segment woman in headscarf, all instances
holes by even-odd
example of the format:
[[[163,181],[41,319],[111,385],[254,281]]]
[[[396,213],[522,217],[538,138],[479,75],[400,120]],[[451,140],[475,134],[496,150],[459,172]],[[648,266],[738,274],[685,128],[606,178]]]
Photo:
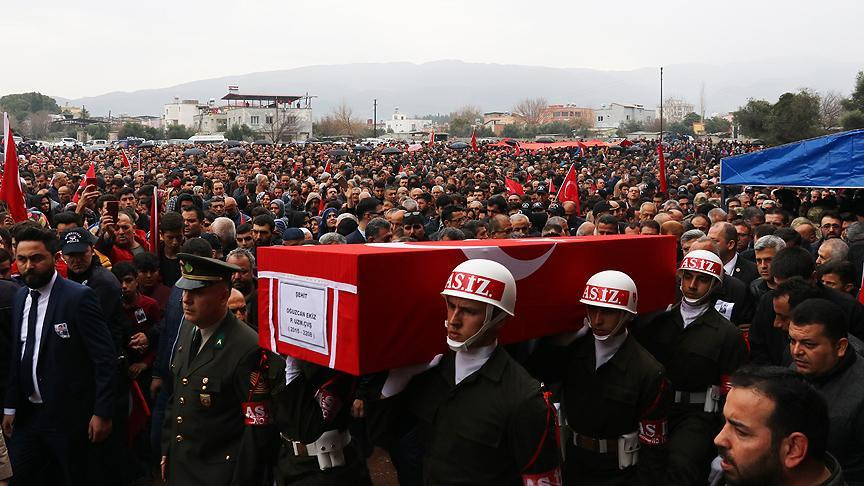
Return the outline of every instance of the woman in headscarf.
[[[322,214],[318,233],[321,235],[325,234],[329,232],[335,232],[337,228],[337,222],[338,210],[331,207],[326,209]]]

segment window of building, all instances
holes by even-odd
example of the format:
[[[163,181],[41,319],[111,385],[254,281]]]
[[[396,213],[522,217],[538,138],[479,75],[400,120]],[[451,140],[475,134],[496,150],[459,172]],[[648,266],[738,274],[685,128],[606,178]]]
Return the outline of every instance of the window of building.
[[[267,115],[265,118],[265,123],[269,125],[272,125],[273,123],[273,116],[271,115]]]
[[[250,124],[253,125],[258,125],[260,121],[260,117],[258,116],[250,116]]]

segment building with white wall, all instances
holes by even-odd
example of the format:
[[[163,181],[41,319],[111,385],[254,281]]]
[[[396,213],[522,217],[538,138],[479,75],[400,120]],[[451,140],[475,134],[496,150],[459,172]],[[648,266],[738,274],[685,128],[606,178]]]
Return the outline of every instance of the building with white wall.
[[[391,133],[404,133],[427,130],[431,129],[434,121],[430,120],[411,118],[407,117],[405,114],[399,113],[399,108],[396,107],[393,114],[390,119],[384,121],[385,131]]]
[[[653,123],[656,117],[656,111],[647,109],[642,104],[623,104],[614,102],[607,105],[603,105],[599,108],[594,110],[594,124],[595,128],[608,129],[618,129],[621,125],[633,122],[637,122],[647,124]]]
[[[175,125],[183,125],[189,128],[193,128],[196,124],[196,117],[199,115],[200,109],[206,107],[199,104],[199,100],[182,100],[175,97],[172,103],[164,104],[162,118],[164,127]]]

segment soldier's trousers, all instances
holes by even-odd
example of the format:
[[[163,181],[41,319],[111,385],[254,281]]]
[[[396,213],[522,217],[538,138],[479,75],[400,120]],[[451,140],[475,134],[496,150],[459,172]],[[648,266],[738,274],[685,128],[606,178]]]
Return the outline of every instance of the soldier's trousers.
[[[715,413],[711,414],[699,411],[679,414],[673,414],[670,418],[670,431],[668,447],[668,463],[666,484],[670,486],[701,486],[707,484],[708,476],[711,462],[716,455],[716,449],[713,443],[714,438],[720,429],[719,415]]]

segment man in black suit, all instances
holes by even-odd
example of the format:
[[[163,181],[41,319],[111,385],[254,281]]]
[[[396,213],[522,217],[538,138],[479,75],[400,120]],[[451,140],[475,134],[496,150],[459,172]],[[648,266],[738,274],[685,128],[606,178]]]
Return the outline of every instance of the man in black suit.
[[[708,232],[708,236],[712,239],[717,247],[718,253],[724,265],[724,270],[726,275],[734,277],[742,281],[747,287],[754,280],[760,277],[755,263],[740,257],[737,251],[737,232],[735,228],[731,223],[725,222],[717,222],[711,226]]]
[[[383,207],[381,202],[373,197],[361,200],[358,204],[356,210],[356,214],[358,222],[358,228],[346,237],[348,243],[366,243],[365,231],[366,226],[373,218],[382,216]]]
[[[4,406],[3,431],[9,440],[10,455],[15,472],[11,485],[37,484],[47,462],[57,464],[54,469],[63,480],[62,485],[85,484],[87,439],[95,443],[103,441],[111,434],[116,372],[115,360],[117,355],[95,293],[89,288],[62,278],[55,270],[55,261],[59,256],[59,242],[53,234],[40,228],[28,227],[16,233],[17,248],[16,263],[26,287],[20,289],[13,300],[13,352],[9,353],[10,371]]]

